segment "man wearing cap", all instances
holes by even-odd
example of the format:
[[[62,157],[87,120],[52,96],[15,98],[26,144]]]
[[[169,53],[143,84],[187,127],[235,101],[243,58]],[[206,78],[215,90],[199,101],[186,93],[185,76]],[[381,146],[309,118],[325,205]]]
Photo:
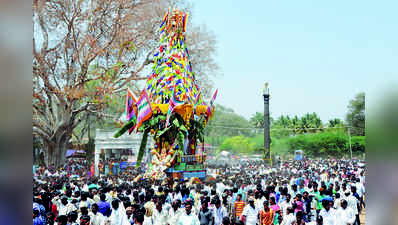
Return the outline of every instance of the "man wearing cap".
[[[256,224],[258,220],[259,210],[255,207],[254,203],[254,199],[251,195],[248,200],[249,204],[245,206],[242,214],[243,216],[243,221],[244,221],[246,225],[256,225]]]

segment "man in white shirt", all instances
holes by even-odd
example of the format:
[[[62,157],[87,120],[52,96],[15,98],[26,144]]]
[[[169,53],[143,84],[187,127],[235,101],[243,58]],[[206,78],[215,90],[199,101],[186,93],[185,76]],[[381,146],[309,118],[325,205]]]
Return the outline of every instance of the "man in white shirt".
[[[95,202],[91,207],[92,211],[87,214],[90,216],[91,225],[104,225],[105,221],[105,217],[100,213],[98,213],[98,206]]]
[[[281,210],[283,214],[283,215],[287,215],[287,208],[292,205],[291,202],[291,196],[292,195],[288,194],[286,195],[286,199],[279,204]]]
[[[73,211],[77,210],[75,206],[71,203],[69,203],[67,197],[65,196],[63,196],[60,201],[56,198],[53,200],[53,204],[56,204],[57,206],[58,211],[58,215],[67,215],[72,211]]]
[[[341,203],[342,199],[340,195],[340,193],[336,193],[334,196],[334,204],[333,208],[337,210],[341,207]]]
[[[216,189],[217,193],[221,194],[222,193],[223,193],[226,188],[224,184],[221,182],[217,183],[216,184]]]
[[[258,195],[261,195],[260,192],[256,192],[255,195],[256,195],[255,200],[255,206],[258,210],[262,210],[264,206],[263,205],[264,200],[261,200],[260,196]]]
[[[347,208],[348,204],[346,200],[342,200],[341,202],[341,206],[337,211],[337,220],[338,224],[351,225],[355,224],[354,223],[356,218],[354,213],[352,209],[348,207]]]
[[[359,201],[358,200],[355,196],[351,195],[349,191],[348,190],[345,194],[345,198],[344,198],[347,202],[348,203],[348,207],[351,208],[356,217],[360,218],[359,217],[359,213],[358,206]]]
[[[322,202],[322,206],[325,207],[320,211],[319,215],[323,217],[323,224],[326,225],[341,225],[337,223],[336,222],[336,211],[332,208],[331,207],[330,203],[328,200],[324,199]]]
[[[217,200],[215,204],[214,213],[213,212],[214,217],[215,225],[221,225],[224,217],[228,217],[228,215],[227,211],[224,206],[223,207],[220,200]]]
[[[242,215],[243,215],[243,221],[244,221],[246,225],[256,225],[258,218],[259,210],[255,207],[254,203],[254,199],[253,197],[249,197],[249,204],[244,207]]]
[[[171,203],[171,206],[168,212],[168,224],[172,225],[173,224],[177,224],[178,221],[180,216],[184,213],[184,209],[180,208],[179,204],[178,204],[177,200],[176,200]]]
[[[185,205],[185,211],[180,217],[178,221],[177,225],[200,225],[200,223],[197,215],[192,213],[192,202],[187,202]]]
[[[357,178],[356,181],[355,185],[357,190],[357,192],[360,198],[360,202],[359,204],[360,208],[359,211],[361,211],[362,207],[362,205],[364,197],[365,189],[363,183],[361,183],[360,178]]]
[[[167,225],[167,217],[168,211],[167,213],[165,209],[163,209],[162,203],[159,201],[156,202],[156,207],[154,211],[152,216],[154,223],[154,225]]]
[[[297,220],[296,219],[296,218],[294,214],[294,210],[293,208],[289,206],[287,209],[287,213],[286,214],[282,214],[284,215],[283,218],[282,225],[290,225]]]
[[[326,182],[328,177],[326,172],[327,171],[323,170],[321,175],[320,176],[320,181],[322,181]]]
[[[182,197],[181,193],[179,189],[175,189],[172,193],[172,199],[173,201],[178,200],[182,201]]]

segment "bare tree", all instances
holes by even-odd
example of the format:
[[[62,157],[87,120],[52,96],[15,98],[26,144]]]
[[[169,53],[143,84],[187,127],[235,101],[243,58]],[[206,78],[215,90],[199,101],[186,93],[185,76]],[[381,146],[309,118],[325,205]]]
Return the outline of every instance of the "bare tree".
[[[162,17],[168,6],[175,5],[174,1],[160,0],[55,0],[51,1],[33,0],[33,11],[34,32],[33,41],[33,132],[41,137],[46,147],[50,162],[59,165],[64,162],[66,148],[76,127],[90,114],[100,117],[113,95],[121,94],[127,87],[139,80],[145,80],[147,76],[146,69],[151,66],[153,53],[157,46],[159,36],[157,31]],[[215,48],[205,52],[192,50],[193,58],[209,57],[215,52]],[[201,31],[196,34],[201,41]],[[209,74],[202,73],[200,77],[205,77]],[[209,65],[196,65],[205,68]],[[138,94],[138,88],[134,91]]]
[[[216,53],[217,44],[216,39],[214,33],[210,32],[205,25],[200,26],[196,26],[189,30],[188,31],[187,46],[189,46],[192,65],[193,70],[196,74],[196,78],[199,82],[203,96],[209,99],[213,92],[213,86],[212,77],[219,75],[220,69],[215,59]]]

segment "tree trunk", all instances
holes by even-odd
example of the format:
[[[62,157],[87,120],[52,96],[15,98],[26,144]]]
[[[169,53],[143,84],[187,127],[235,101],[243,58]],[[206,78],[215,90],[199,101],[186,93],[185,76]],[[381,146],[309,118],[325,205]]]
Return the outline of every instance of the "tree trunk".
[[[67,145],[70,138],[70,135],[59,135],[61,136],[56,136],[52,141],[51,143],[48,143],[48,153],[49,165],[53,164],[56,167],[63,166],[65,162],[66,156]]]
[[[50,165],[52,162],[51,163],[52,155],[52,150],[54,150],[50,147],[51,143],[49,141],[45,140],[43,140],[43,151],[44,157],[43,164],[46,166]]]

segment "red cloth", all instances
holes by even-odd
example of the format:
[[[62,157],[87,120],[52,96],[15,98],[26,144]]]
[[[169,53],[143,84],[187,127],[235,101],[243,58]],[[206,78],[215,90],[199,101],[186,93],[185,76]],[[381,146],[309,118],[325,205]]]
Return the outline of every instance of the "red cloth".
[[[51,211],[55,214],[55,219],[57,216],[57,206],[54,204],[53,203]]]
[[[91,168],[91,176],[94,176],[95,171],[94,168],[94,164],[92,164],[90,170]]]

